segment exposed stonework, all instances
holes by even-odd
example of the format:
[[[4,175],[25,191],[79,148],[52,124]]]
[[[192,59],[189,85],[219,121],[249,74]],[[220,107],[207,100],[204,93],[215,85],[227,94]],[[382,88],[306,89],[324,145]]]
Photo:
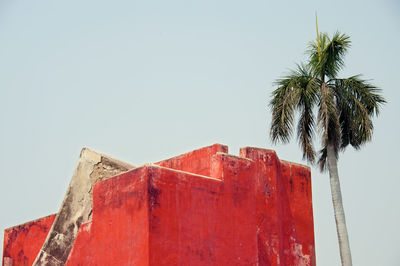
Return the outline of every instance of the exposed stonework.
[[[93,202],[92,198],[93,188],[97,182],[127,171],[135,167],[131,165],[100,153],[84,148],[81,152],[77,167],[73,175],[65,197],[60,209],[43,245],[33,265],[64,265],[68,257],[81,224],[91,220]]]

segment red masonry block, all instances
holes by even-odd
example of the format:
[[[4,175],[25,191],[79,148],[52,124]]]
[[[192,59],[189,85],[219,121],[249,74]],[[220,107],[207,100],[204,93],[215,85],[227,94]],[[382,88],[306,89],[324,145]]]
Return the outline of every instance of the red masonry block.
[[[3,260],[3,266],[14,265],[32,265],[39,251],[42,246],[53,223],[56,215],[50,215],[45,217],[6,229],[4,233]]]
[[[93,214],[91,222],[81,225],[66,264],[71,265],[248,265],[315,265],[314,237],[310,169],[304,166],[279,160],[275,151],[248,147],[240,149],[240,157],[227,154],[227,146],[216,144],[157,163],[137,168],[97,183],[93,192]],[[7,252],[7,257],[13,260],[14,266],[18,258],[18,240],[6,240],[14,245],[13,253]],[[40,241],[29,239],[37,252],[40,247]],[[34,259],[36,254],[28,258]]]

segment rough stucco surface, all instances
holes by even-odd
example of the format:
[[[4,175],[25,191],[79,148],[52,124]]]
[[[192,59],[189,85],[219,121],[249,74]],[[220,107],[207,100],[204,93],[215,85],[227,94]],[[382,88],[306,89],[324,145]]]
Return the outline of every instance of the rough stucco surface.
[[[84,148],[81,152],[77,167],[73,175],[65,197],[61,207],[42,247],[33,265],[64,265],[68,257],[74,241],[78,232],[80,225],[91,220],[92,210],[92,199],[93,187],[97,182],[134,168],[132,165],[112,158],[88,149]]]
[[[3,266],[27,265],[31,265],[43,244],[56,216],[57,215],[50,215],[45,217],[16,226],[6,229],[4,235]]]
[[[241,149],[240,156],[227,155],[227,147],[222,145],[213,145],[151,165],[140,167],[96,184],[94,192],[93,220],[81,227],[66,265],[214,265],[252,265],[315,266],[314,236],[312,210],[310,168],[301,165],[280,161],[274,151],[249,147]]]
[[[305,166],[280,160],[274,151],[250,147],[242,148],[239,156],[229,155],[227,146],[215,144],[167,160],[126,171],[130,166],[87,150],[83,152],[61,210],[52,227],[59,230],[49,234],[40,254],[36,265],[188,265],[246,265],[315,266],[315,253],[310,168]],[[12,239],[8,238],[11,249],[6,251],[9,256],[3,258],[3,265],[25,265],[13,263],[21,251]],[[32,230],[27,227],[26,231],[15,230],[14,237],[22,236]],[[39,246],[38,241],[31,239],[33,246]],[[61,250],[64,244],[69,251]],[[5,236],[12,231],[7,228]],[[25,247],[30,245],[26,240]]]

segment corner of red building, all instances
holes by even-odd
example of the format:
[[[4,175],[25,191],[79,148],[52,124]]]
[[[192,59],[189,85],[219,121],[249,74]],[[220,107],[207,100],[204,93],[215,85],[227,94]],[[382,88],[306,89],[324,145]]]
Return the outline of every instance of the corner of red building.
[[[72,221],[62,217],[66,208],[61,207],[59,213],[7,229],[4,234],[3,265],[41,265],[40,261],[54,261],[45,265],[213,265],[285,265],[315,266],[315,250],[310,167],[280,160],[273,150],[248,147],[242,148],[239,156],[228,155],[228,147],[220,144],[215,144],[156,163],[125,170],[115,175],[92,182],[90,201],[90,213],[70,227],[74,232],[63,234],[70,237],[68,248],[61,251],[52,232]],[[110,171],[105,167],[99,170]],[[101,160],[104,165],[109,161]]]

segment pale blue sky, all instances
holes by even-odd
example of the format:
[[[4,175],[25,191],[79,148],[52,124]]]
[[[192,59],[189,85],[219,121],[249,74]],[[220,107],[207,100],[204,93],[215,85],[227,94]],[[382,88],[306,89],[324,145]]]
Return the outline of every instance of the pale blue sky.
[[[0,4],[0,147],[0,230],[56,212],[62,200],[82,147],[86,146],[137,165],[158,161],[197,148],[217,142],[229,145],[231,153],[237,154],[240,146],[255,146],[275,149],[281,159],[303,163],[297,142],[273,146],[268,138],[270,113],[267,105],[274,81],[297,63],[306,59],[304,52],[309,41],[315,38],[315,11],[319,17],[319,30],[332,34],[338,30],[351,36],[352,47],[346,59],[346,69],[340,73],[344,77],[361,73],[382,89],[388,103],[383,109],[379,118],[375,120],[374,140],[357,153],[350,147],[339,159],[339,169],[354,265],[400,265],[400,254],[398,246],[400,217],[400,175],[398,170],[400,95],[397,81],[399,77],[400,5],[398,1],[211,1],[155,1],[53,1],[22,1],[2,0]],[[313,194],[317,263],[324,266],[339,265],[339,254],[327,173],[321,175],[316,168],[312,168]]]

